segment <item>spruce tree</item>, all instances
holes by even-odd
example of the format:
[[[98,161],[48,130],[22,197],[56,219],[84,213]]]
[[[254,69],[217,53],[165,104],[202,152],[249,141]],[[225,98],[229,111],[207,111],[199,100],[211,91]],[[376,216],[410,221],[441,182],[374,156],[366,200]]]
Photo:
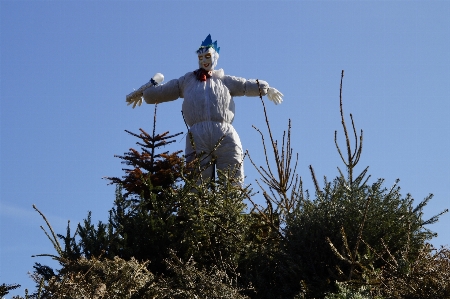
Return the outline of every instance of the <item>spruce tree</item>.
[[[397,259],[404,258],[406,263],[412,263],[427,241],[436,235],[425,227],[435,222],[445,211],[427,220],[423,219],[423,209],[432,197],[432,194],[415,206],[411,195],[402,196],[397,182],[390,188],[383,187],[383,180],[379,179],[372,184],[368,183],[370,176],[367,176],[368,166],[357,176],[354,171],[362,153],[363,130],[358,137],[352,115],[350,114],[355,142],[355,148],[351,150],[351,142],[344,117],[342,98],[342,82],[344,73],[342,70],[340,92],[340,110],[347,151],[345,158],[338,144],[335,131],[335,141],[338,152],[346,168],[346,175],[339,169],[340,175],[330,182],[325,179],[324,186],[320,187],[312,167],[311,174],[315,187],[315,196],[312,200],[307,193],[303,194],[299,193],[294,209],[289,215],[284,232],[287,239],[284,249],[292,262],[297,266],[297,280],[306,282],[309,297],[321,298],[328,292],[336,292],[335,281],[347,282],[348,287],[353,285],[356,289],[364,285],[375,287],[380,291],[383,287],[378,278],[377,273],[388,265],[388,253],[394,254]]]

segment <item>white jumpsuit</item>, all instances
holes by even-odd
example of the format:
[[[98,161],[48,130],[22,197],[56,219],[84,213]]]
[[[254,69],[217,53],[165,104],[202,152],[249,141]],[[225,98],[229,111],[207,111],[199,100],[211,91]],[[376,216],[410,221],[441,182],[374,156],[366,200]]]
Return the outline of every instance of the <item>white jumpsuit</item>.
[[[259,91],[256,80],[247,80],[242,78],[224,75],[223,69],[213,71],[211,77],[204,81],[198,80],[194,72],[190,72],[179,78],[170,81],[163,85],[149,88],[144,91],[144,99],[148,104],[152,104],[176,100],[180,98],[184,98],[182,109],[184,117],[194,141],[194,148],[188,136],[186,140],[186,148],[185,153],[188,161],[192,160],[194,152],[198,154],[202,153],[207,155],[211,153],[216,160],[217,169],[225,171],[229,167],[235,171],[235,177],[241,185],[244,181],[243,158],[243,151],[239,137],[232,124],[235,112],[234,96],[259,96]],[[259,80],[262,95],[266,95],[269,86],[267,82]],[[210,166],[202,174],[205,179],[213,176],[213,170]],[[222,137],[224,137],[217,149],[212,153],[215,146]],[[210,160],[211,155],[201,163],[205,164]]]

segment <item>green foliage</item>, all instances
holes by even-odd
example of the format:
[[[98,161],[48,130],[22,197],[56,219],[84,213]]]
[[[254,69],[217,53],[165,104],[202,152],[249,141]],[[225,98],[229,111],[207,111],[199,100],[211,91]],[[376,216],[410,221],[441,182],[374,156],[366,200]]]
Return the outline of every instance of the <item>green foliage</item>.
[[[222,270],[215,266],[208,271],[198,269],[192,260],[184,262],[172,253],[166,262],[169,269],[175,274],[171,277],[157,277],[147,269],[149,262],[139,262],[135,259],[125,260],[118,257],[111,259],[98,259],[94,257],[87,259],[83,257],[73,261],[69,261],[64,264],[65,275],[52,277],[45,286],[39,298],[51,298],[55,299],[64,298],[118,298],[123,299],[182,298],[248,298],[239,294],[239,290],[234,286],[235,282]]]
[[[348,188],[346,182],[340,178],[331,183],[326,183],[325,188],[319,192],[314,200],[304,199],[289,217],[285,231],[288,240],[286,249],[298,264],[301,271],[299,279],[306,281],[312,291],[316,296],[325,290],[333,291],[333,281],[357,280],[361,283],[366,280],[364,276],[369,268],[376,269],[386,266],[384,261],[376,257],[375,252],[385,252],[386,247],[398,256],[402,250],[408,248],[408,259],[418,253],[426,240],[430,239],[434,234],[422,228],[424,222],[418,209],[412,208],[413,200],[409,195],[402,197],[395,186],[389,190],[381,187],[381,180],[369,186],[365,184],[361,186],[353,184],[352,188]]]
[[[4,283],[0,285],[0,296],[2,297],[8,294],[9,292],[10,291],[20,287],[20,285],[16,284],[10,284],[8,285]]]
[[[184,160],[179,155],[182,151],[178,151],[170,154],[166,152],[156,154],[155,149],[165,146],[175,141],[173,138],[181,134],[169,135],[169,132],[155,135],[155,130],[151,136],[141,128],[141,133],[138,135],[126,130],[126,132],[142,140],[136,143],[141,146],[141,152],[132,148],[122,156],[118,155],[118,158],[122,159],[122,163],[133,167],[123,169],[125,174],[122,178],[112,177],[105,177],[113,184],[119,185],[125,189],[124,198],[129,197],[136,200],[150,200],[151,196],[160,194],[160,191],[173,187],[175,183],[180,181],[183,175],[182,170],[184,167]],[[152,186],[157,186],[161,188],[155,193],[156,189],[147,187],[150,182]],[[154,208],[150,206],[149,209]]]
[[[205,266],[216,264],[219,258],[235,260],[241,253],[245,229],[249,225],[244,213],[246,207],[243,201],[244,192],[230,184],[220,183],[212,189],[202,186],[196,186],[195,191],[189,183],[183,186],[176,186],[148,199],[137,202],[127,200],[122,196],[120,187],[117,188],[115,206],[111,212],[108,224],[99,223],[95,228],[89,217],[78,227],[80,240],[77,246],[86,258],[103,256],[111,259],[116,256],[127,260],[133,257],[140,261],[151,260],[149,267],[154,273],[166,273],[164,261],[169,256],[169,249],[175,250],[178,256],[184,259],[189,259],[192,255],[195,260]],[[155,208],[148,211],[149,205]]]
[[[94,257],[89,259],[83,257],[73,261],[69,261],[64,264],[65,275],[54,276],[49,280],[44,289],[44,298],[135,298],[132,296],[144,288],[155,283],[154,275],[147,270],[146,263],[139,264],[134,258],[128,261],[119,258],[100,260]],[[158,292],[158,288],[152,288],[141,298],[151,298]]]
[[[387,298],[427,299],[442,298],[450,298],[450,249],[442,246],[439,250],[428,244],[424,244],[418,252],[412,255],[408,252],[405,249],[395,256],[389,252],[384,254],[377,254],[378,258],[383,259],[386,266],[377,273],[377,279],[384,288],[380,288],[379,293]]]
[[[371,295],[370,288],[367,286],[362,286],[355,290],[353,290],[349,288],[343,283],[336,283],[336,284],[338,291],[335,293],[328,294],[325,298],[326,299],[382,299],[382,297],[374,297]]]
[[[353,170],[359,160],[362,147],[362,131],[358,140],[353,118],[350,114],[355,138],[355,148],[352,152],[346,126],[342,106],[342,77],[341,79],[341,117],[347,145],[347,158],[344,157],[336,141],[338,151],[346,167],[347,177],[341,173],[332,183],[325,180],[323,189],[319,187],[312,166],[311,171],[316,190],[314,199],[309,199],[308,192],[304,195],[300,194],[292,212],[288,215],[284,232],[286,237],[285,248],[287,254],[298,265],[297,280],[306,282],[309,296],[321,298],[325,292],[336,292],[334,281],[342,281],[357,288],[366,285],[372,286],[380,291],[385,287],[380,281],[379,272],[387,266],[386,257],[388,253],[398,258],[402,256],[408,264],[414,261],[426,241],[435,235],[423,226],[436,222],[442,213],[424,222],[422,210],[431,198],[432,194],[414,207],[412,197],[408,194],[405,198],[401,195],[397,182],[390,190],[382,186],[383,179],[368,185],[367,168],[356,177]]]
[[[184,262],[174,255],[166,261],[169,269],[171,269],[175,274],[172,279],[164,281],[165,283],[165,290],[166,292],[163,298],[218,298],[240,299],[249,298],[246,296],[241,294],[243,290],[237,287],[236,274],[235,272],[233,276],[229,276],[226,271],[220,268],[223,263],[218,264],[219,266],[214,265],[207,270],[205,269],[200,270],[197,264],[191,259],[186,262]]]
[[[362,152],[363,131],[358,138],[351,114],[356,147],[352,150],[342,108],[342,72],[340,109],[347,150],[345,158],[335,139],[338,152],[346,168],[346,176],[342,173],[329,183],[326,178],[321,188],[311,167],[311,175],[315,188],[314,198],[304,189],[301,178],[296,174],[298,156],[294,155],[290,144],[291,123],[280,144],[273,138],[263,101],[269,139],[268,143],[259,129],[255,128],[260,133],[267,165],[259,166],[248,156],[262,177],[257,183],[261,189],[264,205],[255,204],[258,193],[242,188],[226,173],[220,173],[217,179],[206,181],[201,180],[201,164],[197,158],[188,166],[178,153],[159,153],[160,148],[173,141],[174,135],[149,133],[130,134],[140,139],[141,152],[133,149],[118,158],[129,167],[122,178],[106,178],[116,186],[116,197],[107,222],[92,223],[90,213],[72,236],[69,224],[65,236],[55,234],[41,212],[50,232],[44,231],[56,250],[56,255],[47,255],[58,261],[62,267],[58,271],[37,263],[33,277],[40,288],[33,298],[283,298],[367,299],[396,298],[450,298],[450,254],[447,248],[435,249],[425,243],[435,235],[424,226],[435,223],[445,211],[427,220],[423,219],[423,209],[432,197],[432,194],[416,205],[411,195],[402,196],[397,182],[390,188],[383,187],[383,179],[368,184],[367,167],[357,176],[354,171]],[[251,202],[249,209],[244,202]]]

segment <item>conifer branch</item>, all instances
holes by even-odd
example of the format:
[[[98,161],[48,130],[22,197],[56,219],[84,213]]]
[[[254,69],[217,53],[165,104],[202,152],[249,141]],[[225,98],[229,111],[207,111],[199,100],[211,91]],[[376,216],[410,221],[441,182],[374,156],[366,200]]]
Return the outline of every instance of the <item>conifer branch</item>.
[[[337,139],[337,129],[335,132],[335,139],[334,137],[336,147],[341,158],[343,162],[346,166],[348,169],[349,164],[348,166],[347,162],[343,156],[343,155],[338,144]]]
[[[320,188],[314,172],[314,170],[311,164],[309,167],[311,174],[314,184],[316,191],[317,194],[321,194],[321,190]]]
[[[271,170],[265,140],[261,131],[253,125],[253,127],[261,136],[266,163],[266,167],[257,167],[251,158],[250,154],[247,152],[251,162],[261,176],[264,183],[266,183],[269,187],[277,192],[280,197],[278,204],[280,206],[287,211],[288,211],[292,208],[294,203],[287,195],[288,190],[292,187],[297,176],[295,174],[298,163],[298,153],[296,156],[296,160],[294,166],[291,166],[293,153],[291,146],[291,133],[290,135],[291,127],[291,121],[289,119],[287,135],[285,130],[283,134],[281,149],[278,148],[278,143],[273,137],[265,105],[263,100],[259,82],[260,81],[256,80],[259,90],[259,95],[263,108],[266,125],[269,133],[270,142],[272,146],[272,150],[274,155],[276,169],[276,173]]]
[[[41,216],[44,220],[52,235],[52,238],[49,236],[45,229],[41,226],[40,225],[41,228],[45,233],[53,245],[58,254],[62,257],[63,253],[63,251],[60,245],[56,235],[53,230],[53,229],[50,224],[45,215],[33,204],[32,206],[34,210],[36,210]]]
[[[347,148],[348,160],[350,163],[351,159],[351,151],[350,142],[345,122],[343,111],[342,98],[343,80],[344,75],[344,71],[343,69],[341,74],[340,91],[340,106],[341,122],[344,130],[346,141]]]
[[[252,160],[249,152],[247,151],[249,150],[246,151],[248,155],[251,162],[260,174],[260,175],[264,177],[264,176],[260,171],[259,169],[264,172],[267,176],[267,177],[272,178],[274,177],[271,169],[267,152],[265,141],[263,133],[257,128],[253,125],[251,126],[260,134],[263,146],[263,149],[267,167],[268,171],[268,173],[262,166],[258,167],[256,165]]]
[[[353,152],[352,152],[350,140],[348,133],[347,128],[345,121],[343,109],[343,85],[344,69],[341,73],[340,88],[340,108],[341,122],[344,132],[347,150],[347,159],[345,159],[338,144],[337,139],[337,131],[335,131],[335,144],[339,154],[343,162],[347,168],[349,184],[350,188],[351,188],[354,182],[353,177],[353,172],[354,168],[357,164],[359,162],[362,151],[363,136],[363,132],[361,129],[361,134],[359,138],[359,145],[358,142],[358,138],[354,121],[352,114],[350,114],[355,141],[355,147]]]

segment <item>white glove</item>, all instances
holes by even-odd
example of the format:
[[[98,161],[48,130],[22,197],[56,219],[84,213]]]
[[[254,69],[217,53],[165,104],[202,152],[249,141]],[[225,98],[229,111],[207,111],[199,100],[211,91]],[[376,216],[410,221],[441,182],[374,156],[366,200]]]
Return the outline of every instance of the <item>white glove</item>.
[[[137,106],[141,106],[142,102],[143,102],[143,98],[141,94],[140,96],[137,96],[133,98],[127,99],[127,105],[129,105],[133,104],[133,109]]]
[[[128,106],[129,105],[133,104],[133,109],[137,106],[141,106],[143,101],[143,95],[144,91],[148,88],[153,87],[163,82],[164,78],[163,74],[159,73],[156,73],[151,79],[149,82],[143,85],[138,89],[126,96],[126,101]]]
[[[282,103],[283,99],[282,98],[284,95],[276,89],[271,87],[269,87],[267,94],[268,99],[273,102],[277,105],[281,103]]]

